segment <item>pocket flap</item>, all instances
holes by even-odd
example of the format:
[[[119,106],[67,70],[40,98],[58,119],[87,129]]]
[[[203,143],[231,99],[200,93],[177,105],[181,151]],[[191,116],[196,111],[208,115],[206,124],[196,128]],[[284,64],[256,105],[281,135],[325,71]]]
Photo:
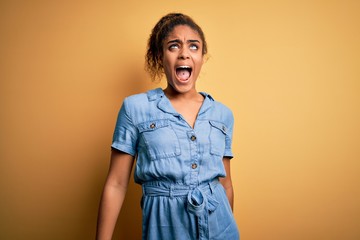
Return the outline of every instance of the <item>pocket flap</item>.
[[[153,131],[160,128],[164,127],[169,126],[169,120],[164,119],[162,120],[156,120],[144,122],[137,125],[139,132]]]
[[[223,123],[211,120],[209,121],[211,126],[213,126],[213,127],[218,129],[224,133],[225,134],[227,134],[227,127]]]

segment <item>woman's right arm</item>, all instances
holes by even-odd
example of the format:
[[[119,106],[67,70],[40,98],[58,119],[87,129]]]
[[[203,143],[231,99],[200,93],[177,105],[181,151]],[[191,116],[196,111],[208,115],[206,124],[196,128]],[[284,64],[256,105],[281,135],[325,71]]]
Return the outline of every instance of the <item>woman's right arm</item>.
[[[99,240],[110,240],[112,237],[119,213],[123,203],[127,189],[131,173],[134,160],[134,157],[126,153],[113,149],[111,155],[111,160],[109,172],[106,181],[101,199],[98,217],[96,239]]]

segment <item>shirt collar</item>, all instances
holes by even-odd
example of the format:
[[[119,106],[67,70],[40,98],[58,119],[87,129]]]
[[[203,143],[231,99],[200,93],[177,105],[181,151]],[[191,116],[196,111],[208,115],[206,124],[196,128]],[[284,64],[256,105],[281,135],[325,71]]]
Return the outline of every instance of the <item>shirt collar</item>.
[[[151,90],[147,92],[147,96],[149,101],[154,101],[159,98],[162,98],[164,95],[165,97],[165,95],[162,89],[161,88],[157,88],[152,90]]]
[[[147,92],[147,96],[149,101],[153,101],[159,98],[163,98],[161,97],[165,96],[164,92],[161,88],[158,88],[151,90]],[[205,92],[201,92],[199,93],[203,95],[205,99],[208,98],[212,101],[215,101],[213,97],[209,94]]]
[[[164,92],[161,88],[157,88],[147,92],[147,96],[149,101],[154,101],[158,99],[160,99],[160,100],[157,105],[159,109],[160,109],[165,112],[170,113],[177,116],[179,115],[172,106],[170,102],[166,97]],[[202,114],[203,113],[212,107],[214,101],[215,101],[211,95],[204,92],[200,92],[204,97],[205,98],[198,115]]]

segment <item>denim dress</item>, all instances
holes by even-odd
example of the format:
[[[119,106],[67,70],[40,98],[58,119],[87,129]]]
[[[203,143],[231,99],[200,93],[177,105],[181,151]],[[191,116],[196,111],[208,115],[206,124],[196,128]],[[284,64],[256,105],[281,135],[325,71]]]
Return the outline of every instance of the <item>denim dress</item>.
[[[111,147],[136,157],[136,162],[134,176],[135,182],[142,185],[143,194],[141,202],[142,212],[142,240],[190,240],[201,239],[235,240],[239,239],[239,232],[224,189],[217,179],[226,175],[223,163],[223,157],[233,158],[231,147],[234,118],[231,111],[224,105],[216,101],[209,94],[201,93],[204,98],[193,129],[173,107],[161,88],[157,88],[148,92],[130,96],[125,99],[119,112]]]

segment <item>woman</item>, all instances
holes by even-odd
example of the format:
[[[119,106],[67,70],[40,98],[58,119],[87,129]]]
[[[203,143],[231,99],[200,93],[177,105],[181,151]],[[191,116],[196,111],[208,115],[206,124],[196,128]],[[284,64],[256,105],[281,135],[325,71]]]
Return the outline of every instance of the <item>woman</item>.
[[[233,191],[230,173],[230,159],[233,157],[231,147],[233,124],[233,116],[230,110],[207,94],[196,91],[196,83],[207,52],[207,44],[202,30],[189,16],[176,13],[164,16],[153,29],[149,39],[146,58],[147,68],[153,78],[160,78],[164,73],[168,82],[165,90],[160,88],[126,98],[120,110],[113,138],[111,164],[100,205],[97,234],[97,239],[111,239],[118,215],[124,200],[134,159],[137,158],[134,177],[136,182],[142,185],[143,193],[141,204],[143,212],[143,239],[159,240],[176,239],[215,239],[228,240],[239,239],[239,233],[232,213]]]

